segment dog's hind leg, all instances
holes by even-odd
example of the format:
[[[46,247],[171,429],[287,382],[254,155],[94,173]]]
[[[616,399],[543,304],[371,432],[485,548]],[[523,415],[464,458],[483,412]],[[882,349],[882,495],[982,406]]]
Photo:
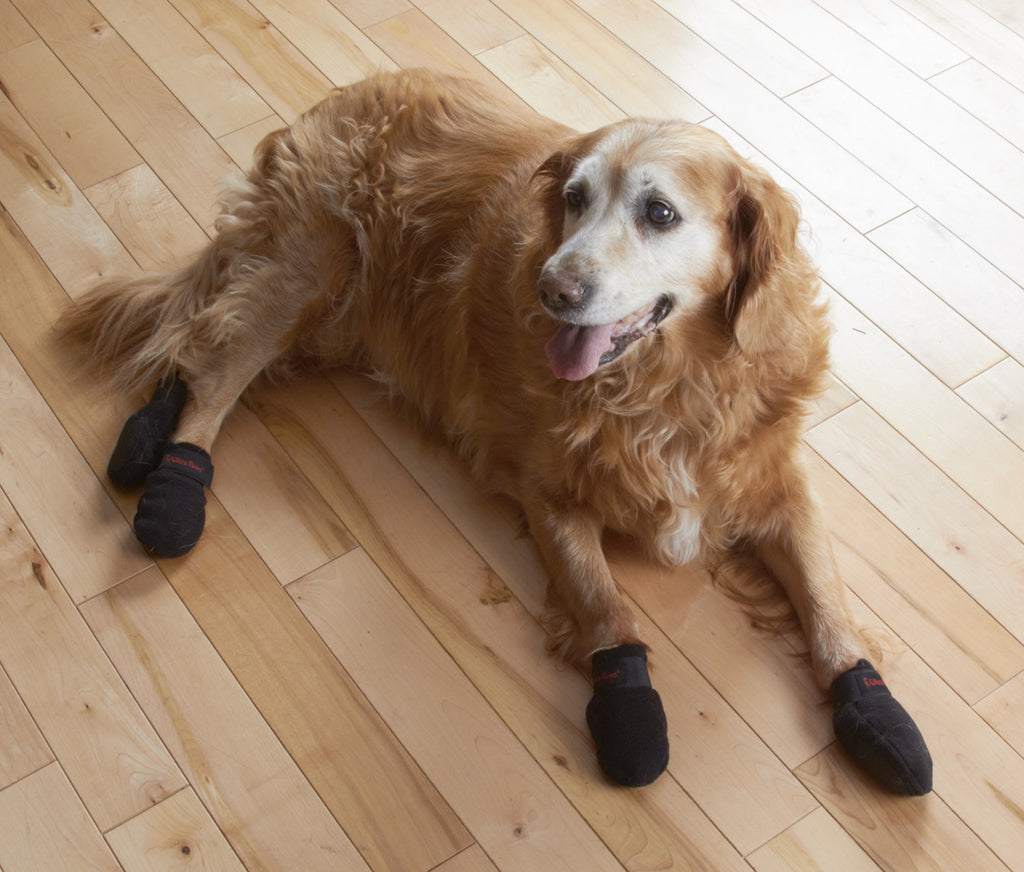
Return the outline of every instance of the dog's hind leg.
[[[553,580],[554,600],[565,612],[566,638],[558,639],[556,646],[567,659],[590,664],[595,691],[586,711],[586,721],[594,739],[599,763],[608,778],[626,786],[643,786],[654,781],[667,767],[669,753],[666,718],[659,694],[652,688],[646,664],[646,649],[640,644],[636,621],[612,577],[601,547],[601,523],[584,509],[558,511],[540,504],[523,504],[534,536]]]
[[[246,277],[245,288],[240,287],[236,295],[244,298],[242,307],[232,302],[234,321],[216,341],[197,341],[187,356],[188,364],[181,376],[189,388],[182,412],[155,468],[146,476],[134,523],[136,535],[149,552],[160,557],[179,557],[189,552],[199,540],[205,524],[205,489],[212,485],[213,469],[210,453],[222,423],[246,387],[287,349],[287,337],[294,329],[295,314],[262,306],[279,278],[276,268],[268,267]],[[193,331],[198,338],[206,333],[202,320],[220,320],[216,302],[210,310],[199,315]]]
[[[205,525],[205,489],[212,485],[213,466],[210,454],[214,440],[225,418],[241,393],[266,365],[265,361],[240,363],[236,361],[222,370],[207,371],[189,379],[188,397],[176,430],[164,449],[159,463],[146,477],[134,521],[136,536],[148,551],[158,557],[179,557],[187,553],[197,544]]]
[[[132,414],[125,423],[109,461],[107,471],[108,477],[115,486],[124,490],[132,490],[142,486],[147,476],[160,463],[166,446],[176,427],[187,397],[187,385],[176,375],[169,375],[161,379],[149,402]]]

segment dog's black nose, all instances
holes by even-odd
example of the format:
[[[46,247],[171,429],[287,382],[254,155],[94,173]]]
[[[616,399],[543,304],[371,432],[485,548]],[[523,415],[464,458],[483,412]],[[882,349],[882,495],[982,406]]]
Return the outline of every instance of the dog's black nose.
[[[591,286],[574,276],[562,273],[544,272],[538,282],[538,291],[542,302],[550,311],[557,312],[580,308],[585,305],[591,294]]]

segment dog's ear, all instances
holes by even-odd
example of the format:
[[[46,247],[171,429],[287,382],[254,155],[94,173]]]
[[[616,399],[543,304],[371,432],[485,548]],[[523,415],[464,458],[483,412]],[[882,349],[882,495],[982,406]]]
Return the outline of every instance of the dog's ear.
[[[548,157],[534,173],[534,180],[538,182],[541,190],[545,212],[552,234],[552,238],[557,240],[561,239],[565,211],[564,188],[580,161],[588,154],[603,135],[602,129],[575,137],[568,140],[557,150]]]
[[[579,157],[568,151],[559,150],[554,153],[536,170],[535,177],[557,187],[564,185],[578,161]]]
[[[570,176],[578,160],[571,152],[561,150],[551,154],[535,172],[534,179],[539,183],[542,203],[551,239],[561,240],[565,209],[563,194],[564,185]]]
[[[817,285],[815,272],[798,240],[799,214],[795,201],[766,172],[744,161],[738,165],[735,185],[729,197],[728,227],[733,253],[733,275],[727,288],[724,302],[726,318],[739,347],[749,355],[769,353],[794,341],[797,333],[807,326],[803,321],[812,315]]]

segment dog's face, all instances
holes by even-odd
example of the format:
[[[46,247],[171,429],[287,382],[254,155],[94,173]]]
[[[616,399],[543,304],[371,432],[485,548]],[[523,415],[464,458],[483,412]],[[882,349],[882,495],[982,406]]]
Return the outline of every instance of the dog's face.
[[[744,244],[762,210],[739,206],[744,170],[739,159],[718,135],[692,124],[631,121],[609,127],[581,139],[572,151],[554,156],[540,172],[550,177],[553,219],[561,221],[561,244],[544,265],[537,287],[542,306],[561,324],[545,349],[556,377],[581,380],[644,340],[669,318],[677,318],[712,293],[721,294],[725,306],[730,279],[740,271]],[[743,288],[735,288],[733,306]]]

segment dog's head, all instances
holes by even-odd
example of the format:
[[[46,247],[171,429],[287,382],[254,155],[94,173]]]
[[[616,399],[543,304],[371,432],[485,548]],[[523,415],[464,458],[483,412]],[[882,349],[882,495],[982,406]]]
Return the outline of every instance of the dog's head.
[[[578,381],[632,349],[641,350],[647,337],[694,312],[707,310],[710,299],[740,348],[752,356],[787,341],[787,300],[777,299],[783,275],[792,275],[794,262],[804,262],[797,243],[798,214],[793,202],[767,174],[740,158],[717,134],[694,124],[636,121],[623,122],[581,137],[547,160],[537,174],[546,181],[548,216],[560,245],[544,266],[537,285],[540,301],[559,326],[547,347],[548,358],[557,377]]]

